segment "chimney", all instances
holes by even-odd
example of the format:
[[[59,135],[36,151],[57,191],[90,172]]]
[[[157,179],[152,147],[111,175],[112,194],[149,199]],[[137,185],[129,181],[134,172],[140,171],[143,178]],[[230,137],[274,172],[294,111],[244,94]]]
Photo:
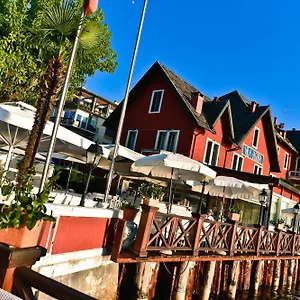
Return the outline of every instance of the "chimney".
[[[258,105],[255,101],[252,101],[251,104],[250,108],[252,113],[255,112],[256,109]]]
[[[279,118],[275,117],[274,118],[273,124],[276,125],[277,125],[277,121],[278,119]]]
[[[296,131],[296,128],[292,128],[292,131]]]
[[[191,103],[192,105],[199,114],[203,113],[202,112],[203,102],[203,97],[202,97],[200,92],[192,92],[191,95]]]
[[[219,99],[219,97],[215,96],[213,100],[213,101],[217,102]]]
[[[286,138],[286,130],[283,130],[282,132],[282,136],[285,140]]]
[[[283,129],[285,125],[284,123],[280,123],[278,126],[279,129]]]

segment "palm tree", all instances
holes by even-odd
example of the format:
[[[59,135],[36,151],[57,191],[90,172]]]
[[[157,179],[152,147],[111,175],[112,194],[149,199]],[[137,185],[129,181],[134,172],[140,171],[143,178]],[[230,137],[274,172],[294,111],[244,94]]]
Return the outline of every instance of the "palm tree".
[[[24,158],[19,170],[18,177],[18,183],[22,185],[22,181],[29,168],[33,166],[35,156],[38,150],[39,144],[46,124],[50,117],[55,104],[64,79],[65,66],[70,54],[80,20],[80,11],[77,5],[71,0],[66,0],[55,6],[47,8],[45,12],[38,17],[39,19],[37,23],[39,25],[37,30],[32,29],[30,30],[33,35],[33,43],[37,43],[38,47],[40,47],[40,51],[44,51],[43,55],[48,55],[50,60],[40,87],[40,96],[37,103],[37,107],[34,124],[30,134]],[[98,44],[101,33],[101,29],[98,23],[90,19],[85,19],[83,25],[83,30],[81,34],[79,46],[79,58],[87,54],[86,52],[92,51],[94,46]]]

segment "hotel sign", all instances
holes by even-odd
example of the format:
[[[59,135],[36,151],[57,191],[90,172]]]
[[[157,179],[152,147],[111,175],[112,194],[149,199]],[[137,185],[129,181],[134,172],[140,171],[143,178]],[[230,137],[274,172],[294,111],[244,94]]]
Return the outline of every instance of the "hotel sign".
[[[242,150],[242,154],[247,157],[256,162],[260,164],[263,164],[264,158],[265,157],[254,149],[250,147],[249,146],[244,144]]]

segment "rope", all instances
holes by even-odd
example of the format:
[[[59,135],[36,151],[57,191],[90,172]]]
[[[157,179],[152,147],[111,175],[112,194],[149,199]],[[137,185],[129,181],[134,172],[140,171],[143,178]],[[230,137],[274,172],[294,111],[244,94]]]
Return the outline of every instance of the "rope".
[[[167,272],[173,277],[179,277],[186,271],[189,264],[189,260],[188,263],[186,265],[184,270],[179,274],[174,275],[171,271],[170,273],[170,271],[167,267],[164,261],[163,264]]]

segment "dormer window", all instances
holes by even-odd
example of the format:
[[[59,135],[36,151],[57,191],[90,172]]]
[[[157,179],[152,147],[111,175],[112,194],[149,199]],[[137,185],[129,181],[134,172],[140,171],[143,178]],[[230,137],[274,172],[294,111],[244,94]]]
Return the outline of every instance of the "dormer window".
[[[161,106],[164,92],[164,90],[154,90],[152,93],[152,95],[149,109],[149,113],[160,113]]]
[[[260,129],[256,127],[255,126],[254,132],[252,144],[253,147],[256,148],[258,147],[259,139]]]

